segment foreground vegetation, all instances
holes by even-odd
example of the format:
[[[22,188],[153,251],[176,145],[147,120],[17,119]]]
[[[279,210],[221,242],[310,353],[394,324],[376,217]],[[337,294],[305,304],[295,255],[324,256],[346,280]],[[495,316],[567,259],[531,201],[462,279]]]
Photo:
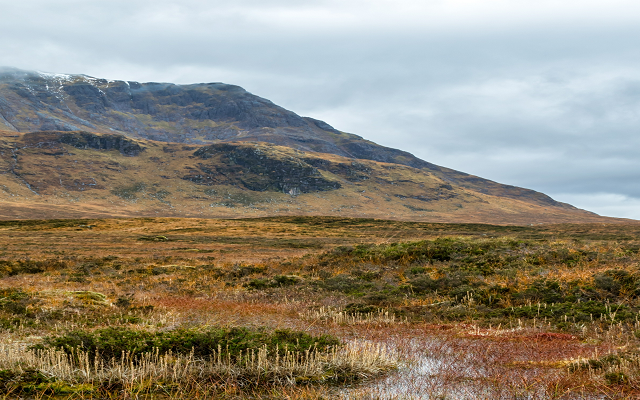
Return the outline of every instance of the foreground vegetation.
[[[550,225],[531,227],[435,224],[311,217],[221,221],[166,219],[24,221],[0,222],[0,392],[11,397],[114,398],[145,395],[168,398],[477,398],[576,399],[638,398],[640,391],[640,225]]]

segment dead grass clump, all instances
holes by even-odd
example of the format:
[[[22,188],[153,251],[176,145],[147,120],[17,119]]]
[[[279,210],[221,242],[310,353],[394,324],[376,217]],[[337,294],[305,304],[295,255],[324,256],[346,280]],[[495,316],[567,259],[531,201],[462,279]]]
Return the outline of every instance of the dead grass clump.
[[[92,391],[118,388],[126,393],[134,393],[161,391],[168,392],[191,391],[194,385],[206,384],[213,390],[222,390],[229,386],[286,386],[334,381],[352,381],[375,376],[396,367],[397,359],[382,345],[364,341],[354,341],[339,347],[335,346],[323,352],[315,348],[304,351],[271,351],[267,345],[257,348],[245,350],[234,356],[221,346],[207,357],[196,357],[193,352],[186,354],[162,353],[157,350],[134,355],[128,351],[118,358],[104,359],[99,354],[76,350],[70,353],[53,348],[45,349],[30,349],[14,344],[0,344],[0,385],[4,385],[6,392],[21,393],[27,391],[58,393],[63,389],[69,391]],[[42,376],[36,384],[20,385],[29,381],[22,378],[34,374]]]
[[[343,309],[329,306],[324,306],[318,309],[307,311],[299,314],[301,318],[311,321],[315,321],[327,323],[332,323],[340,325],[349,325],[368,324],[383,325],[402,324],[407,323],[407,318],[397,317],[394,313],[390,313],[388,310],[380,309],[374,312],[360,313],[362,312],[349,312]]]
[[[637,349],[633,351],[625,351],[617,353],[612,353],[598,358],[584,359],[577,360],[570,364],[568,368],[570,372],[579,374],[584,372],[590,379],[612,386],[623,386],[630,389],[640,390],[640,353]]]

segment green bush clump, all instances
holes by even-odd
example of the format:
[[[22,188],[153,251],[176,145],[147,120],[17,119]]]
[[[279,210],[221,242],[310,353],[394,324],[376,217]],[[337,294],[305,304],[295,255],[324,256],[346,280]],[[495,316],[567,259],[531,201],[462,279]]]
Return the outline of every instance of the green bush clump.
[[[38,394],[37,398],[43,395],[61,395],[88,392],[92,392],[94,388],[89,384],[81,384],[73,385],[48,376],[40,371],[33,369],[29,369],[19,372],[5,369],[0,371],[0,393],[7,394]]]
[[[233,279],[234,278],[241,278],[255,274],[262,273],[266,270],[266,267],[262,266],[245,265],[241,264],[239,265],[235,265],[228,273],[228,277]]]
[[[19,288],[0,288],[0,305],[2,302],[22,300],[30,298],[30,295]]]
[[[363,281],[346,274],[340,274],[326,279],[323,281],[316,284],[324,290],[341,292],[346,294],[355,295],[361,295],[375,287],[374,283]]]
[[[425,240],[414,242],[405,242],[380,245],[358,245],[353,248],[343,248],[327,254],[327,258],[336,257],[348,257],[376,262],[386,262],[395,261],[405,265],[418,262],[444,262],[457,261],[466,266],[479,267],[488,266],[490,271],[492,265],[502,265],[518,260],[517,251],[536,246],[535,242],[525,241],[518,241],[509,239],[493,240],[471,240],[462,238],[446,237],[432,240]]]
[[[20,274],[33,274],[42,273],[48,271],[60,270],[68,268],[69,264],[64,261],[56,259],[49,259],[47,260],[16,260],[10,261],[4,260],[0,260],[0,277],[9,276],[14,276]]]
[[[558,329],[571,328],[573,322],[601,321],[607,323],[633,320],[640,309],[637,300],[640,296],[640,267],[630,265],[636,252],[621,245],[598,247],[577,242],[503,238],[442,237],[436,239],[385,244],[360,244],[352,247],[342,246],[321,254],[305,267],[317,273],[318,280],[309,282],[311,287],[346,294],[364,304],[394,306],[399,298],[431,298],[438,303],[423,309],[409,307],[408,312],[419,318],[442,318],[448,321],[477,318],[500,322],[505,320],[543,318],[554,323]],[[569,273],[570,278],[561,277],[556,272],[580,267],[589,268],[594,264],[605,265],[615,262],[616,269],[594,272],[590,277],[580,273]],[[255,287],[269,285],[267,278],[251,283]]]
[[[595,289],[604,292],[604,296],[615,296],[626,295],[636,297],[640,295],[640,277],[623,270],[613,269],[600,274],[596,274],[593,276]]]
[[[254,279],[244,284],[243,286],[249,289],[258,290],[263,290],[272,287],[271,284],[270,280],[266,279]]]
[[[445,295],[449,294],[452,290],[457,289],[463,286],[468,286],[471,282],[467,274],[456,272],[445,275],[437,279],[433,279],[427,275],[420,276],[409,281],[411,291],[415,294],[428,294],[436,291]]]
[[[611,373],[606,373],[604,376],[605,380],[608,385],[619,385],[628,383],[629,379],[628,378],[624,373],[620,372],[609,372]]]
[[[514,298],[521,300],[528,300],[532,302],[553,303],[565,302],[566,293],[561,286],[561,283],[555,280],[548,280],[540,279],[533,282],[529,287],[522,291],[515,294]]]
[[[423,267],[414,267],[410,269],[409,273],[413,275],[417,275],[426,273],[428,271],[427,268]]]
[[[344,312],[350,315],[363,314],[374,313],[379,312],[380,308],[373,305],[367,304],[354,303],[350,303],[344,308]]]
[[[635,351],[625,351],[615,354],[609,354],[598,358],[585,360],[572,364],[569,368],[569,372],[577,372],[585,370],[589,370],[601,374],[607,385],[629,385],[631,381],[630,378],[635,381],[637,378],[638,364],[640,355],[636,349]]]
[[[0,310],[1,310],[13,315],[18,315],[32,317],[31,313],[27,307],[35,302],[30,295],[18,288],[5,288],[0,290]]]
[[[302,280],[299,277],[291,275],[277,275],[270,279],[254,279],[244,284],[243,286],[250,289],[259,290],[263,290],[269,288],[275,288],[296,285]]]
[[[22,392],[30,392],[35,391],[44,384],[52,383],[55,380],[36,370],[26,370],[20,373],[10,370],[0,370],[0,388],[4,392],[9,392],[18,389]]]
[[[340,343],[337,339],[328,335],[314,337],[305,333],[288,330],[277,330],[270,332],[237,327],[229,328],[211,328],[203,330],[185,329],[157,332],[152,332],[119,327],[102,329],[92,332],[80,330],[69,332],[61,336],[46,337],[36,348],[57,348],[71,354],[78,350],[83,350],[93,357],[98,354],[105,359],[120,358],[124,352],[133,356],[157,350],[161,355],[170,352],[177,354],[193,354],[197,357],[206,357],[221,349],[232,357],[236,357],[250,349],[257,349],[266,345],[271,352],[302,351],[313,348],[323,351]]]
[[[281,287],[294,285],[300,282],[300,278],[290,275],[276,275],[273,279],[274,285]]]
[[[339,247],[323,254],[320,258],[320,265],[336,264],[346,260],[357,261],[365,261],[382,264],[396,263],[401,265],[455,263],[460,269],[486,276],[494,274],[501,270],[532,266],[559,265],[572,267],[584,262],[591,262],[604,256],[596,251],[572,248],[568,249],[565,244],[530,240],[518,240],[506,238],[494,239],[477,239],[454,237],[444,237],[431,240],[393,243],[380,245],[363,244],[352,247]],[[414,269],[413,274],[420,273],[420,269]]]

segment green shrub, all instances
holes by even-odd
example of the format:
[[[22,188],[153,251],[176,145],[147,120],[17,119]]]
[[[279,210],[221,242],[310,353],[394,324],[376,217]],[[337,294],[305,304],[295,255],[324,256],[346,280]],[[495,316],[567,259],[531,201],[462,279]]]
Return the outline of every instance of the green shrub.
[[[255,274],[265,272],[266,268],[262,266],[245,265],[239,264],[241,265],[235,265],[228,273],[229,278],[241,278]]]
[[[48,396],[53,395],[77,394],[83,392],[92,392],[94,388],[89,384],[79,384],[73,385],[48,376],[40,371],[32,369],[27,369],[19,372],[10,370],[0,370],[0,393],[17,395],[20,394],[38,394],[33,398],[40,398],[44,395]]]
[[[56,259],[48,259],[46,260],[13,260],[15,261],[0,260],[0,277],[5,276],[12,276],[25,273],[26,274],[33,274],[42,273],[48,271],[52,271],[65,269],[70,266],[67,262]]]
[[[221,348],[231,356],[235,357],[249,349],[256,349],[265,345],[272,351],[284,352],[285,349],[299,351],[315,347],[322,351],[339,344],[338,340],[331,336],[325,335],[315,337],[302,332],[298,332],[287,330],[277,330],[270,332],[235,327],[237,328],[211,328],[204,330],[186,329],[158,332],[153,332],[120,328],[107,328],[98,330],[94,332],[82,331],[73,331],[60,336],[47,337],[35,348],[58,348],[70,354],[79,349],[88,352],[92,358],[99,353],[104,359],[120,358],[124,352],[134,356],[140,354],[157,350],[162,354],[170,352],[181,354],[188,354],[193,351],[194,355],[198,357],[206,357]]]
[[[437,291],[442,294],[446,295],[453,290],[465,286],[465,292],[471,289],[469,286],[471,282],[469,278],[465,273],[459,272],[453,272],[436,279],[432,279],[430,276],[426,275],[419,276],[409,281],[414,294],[427,294]]]
[[[48,377],[38,370],[28,369],[20,373],[10,370],[0,370],[0,388],[3,392],[8,393],[12,391],[24,392],[29,393],[37,390],[37,388],[43,384],[52,383],[55,379]]]
[[[525,290],[515,295],[515,298],[525,300],[530,300],[531,302],[554,303],[563,302],[565,297],[559,281],[553,280],[545,280],[541,279],[535,281]]]
[[[254,279],[244,284],[244,287],[249,288],[247,289],[262,290],[271,287],[270,281],[267,279]]]
[[[627,377],[624,373],[620,372],[609,372],[611,373],[606,373],[604,376],[606,383],[610,385],[619,385],[624,384],[628,382],[628,378]]]
[[[0,288],[0,305],[4,301],[13,301],[22,300],[30,298],[30,295],[25,292],[20,288]]]
[[[360,295],[364,292],[374,287],[374,284],[369,282],[364,282],[351,276],[344,274],[340,274],[326,279],[322,282],[318,283],[319,287],[328,291],[335,291],[353,295]]]
[[[427,272],[427,269],[424,267],[414,267],[409,270],[410,274],[414,275],[423,274]]]
[[[133,302],[132,297],[128,296],[119,296],[114,304],[118,307],[121,308],[126,309],[130,308]]]
[[[294,285],[300,282],[300,278],[290,275],[276,275],[273,279],[275,285],[281,287]]]
[[[6,288],[4,289],[0,289],[0,309],[10,314],[30,317],[34,317],[27,307],[36,302],[30,295],[22,291],[22,289],[16,288]]]
[[[626,271],[617,269],[613,269],[600,274],[596,274],[593,276],[595,289],[605,292],[605,297],[610,295],[617,296],[624,294],[635,296],[640,295],[640,283],[637,277]]]

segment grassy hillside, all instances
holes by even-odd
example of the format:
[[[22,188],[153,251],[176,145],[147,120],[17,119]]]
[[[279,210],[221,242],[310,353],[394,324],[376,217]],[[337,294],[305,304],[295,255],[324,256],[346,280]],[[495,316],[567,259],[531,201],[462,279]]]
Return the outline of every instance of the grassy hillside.
[[[79,132],[43,132],[21,133],[0,131],[0,218],[63,218],[123,216],[254,217],[278,215],[326,215],[440,222],[478,222],[508,224],[615,221],[559,203],[553,205],[524,195],[519,199],[491,194],[444,179],[435,173],[402,165],[352,159],[324,153],[307,152],[265,143],[223,143],[208,145],[190,145],[130,139],[120,135]]]

